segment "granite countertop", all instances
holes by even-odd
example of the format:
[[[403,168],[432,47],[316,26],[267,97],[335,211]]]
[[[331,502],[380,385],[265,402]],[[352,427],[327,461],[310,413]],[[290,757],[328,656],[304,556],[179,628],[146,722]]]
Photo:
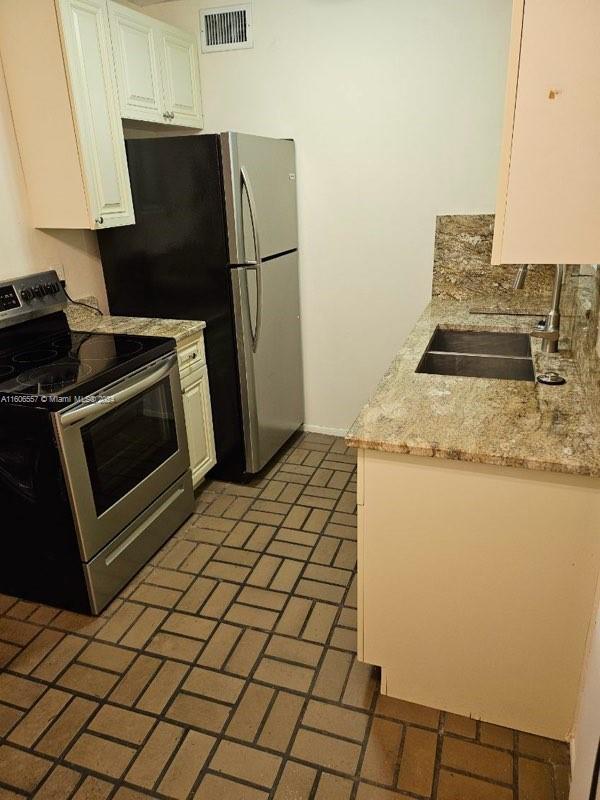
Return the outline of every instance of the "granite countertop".
[[[206,322],[200,321],[102,315],[89,308],[71,303],[67,309],[67,317],[72,330],[88,332],[156,336],[173,338],[178,344],[195,335],[199,334],[206,326]],[[85,298],[81,300],[97,308],[97,301],[93,298]]]
[[[416,368],[436,327],[498,331],[530,332],[538,318],[537,309],[532,309],[532,316],[523,316],[524,308],[518,307],[511,316],[500,314],[496,298],[477,302],[478,309],[492,316],[470,313],[473,302],[454,302],[436,297],[428,306],[367,404],[348,432],[346,440],[349,446],[396,453],[600,477],[600,425],[589,409],[590,399],[585,393],[575,361],[569,351],[553,355],[541,353],[539,340],[531,339],[536,374],[552,369],[559,372],[568,380],[565,386],[552,387],[530,382],[467,378],[415,373]],[[502,301],[508,312],[510,301]]]

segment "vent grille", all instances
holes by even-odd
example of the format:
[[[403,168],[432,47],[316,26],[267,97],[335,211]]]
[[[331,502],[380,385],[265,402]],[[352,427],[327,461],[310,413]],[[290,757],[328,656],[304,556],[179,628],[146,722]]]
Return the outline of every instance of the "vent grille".
[[[209,9],[201,11],[201,30],[202,52],[209,52],[249,48],[253,47],[252,26],[252,11],[251,4],[241,4],[234,6]]]

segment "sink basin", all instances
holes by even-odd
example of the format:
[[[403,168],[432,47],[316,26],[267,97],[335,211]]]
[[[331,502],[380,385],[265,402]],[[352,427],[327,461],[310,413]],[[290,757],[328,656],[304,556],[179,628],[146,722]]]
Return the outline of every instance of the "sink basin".
[[[509,356],[518,357],[531,357],[530,337],[526,334],[519,333],[479,331],[448,330],[437,327],[428,347],[428,351],[468,354]]]
[[[421,373],[467,377],[527,381],[535,381],[535,375],[531,353],[529,336],[525,334],[479,331],[462,331],[437,328],[415,372]]]
[[[528,358],[514,358],[447,353],[433,353],[427,352],[418,367],[417,372],[422,373],[479,378],[532,381],[536,380],[532,360]]]

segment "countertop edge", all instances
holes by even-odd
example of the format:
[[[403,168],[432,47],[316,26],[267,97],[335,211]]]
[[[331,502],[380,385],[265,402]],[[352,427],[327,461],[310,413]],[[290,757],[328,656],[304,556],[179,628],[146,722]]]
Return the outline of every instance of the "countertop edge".
[[[90,318],[69,320],[70,330],[89,333],[125,334],[145,336],[161,336],[174,339],[177,345],[203,332],[206,328],[206,322],[198,320],[179,320],[155,318],[127,317],[105,315],[92,317],[90,314]]]
[[[392,454],[450,461],[522,469],[535,472],[543,472],[592,478],[600,478],[600,470],[582,467],[577,467],[550,461],[542,461],[536,462],[529,458],[522,458],[481,453],[478,455],[467,451],[453,450],[423,446],[424,447],[373,441],[366,441],[353,437],[346,436],[344,441],[348,447]]]

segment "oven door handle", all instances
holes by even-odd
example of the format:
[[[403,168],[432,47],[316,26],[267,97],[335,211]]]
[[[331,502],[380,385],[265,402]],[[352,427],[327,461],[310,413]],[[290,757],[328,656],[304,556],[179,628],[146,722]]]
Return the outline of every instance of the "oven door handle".
[[[116,392],[93,396],[96,400],[84,401],[76,407],[57,415],[62,427],[67,427],[85,420],[99,416],[111,409],[115,408],[133,398],[162,380],[168,375],[177,361],[177,356],[173,354],[148,368],[135,376],[135,380]],[[100,402],[102,407],[97,407]]]

